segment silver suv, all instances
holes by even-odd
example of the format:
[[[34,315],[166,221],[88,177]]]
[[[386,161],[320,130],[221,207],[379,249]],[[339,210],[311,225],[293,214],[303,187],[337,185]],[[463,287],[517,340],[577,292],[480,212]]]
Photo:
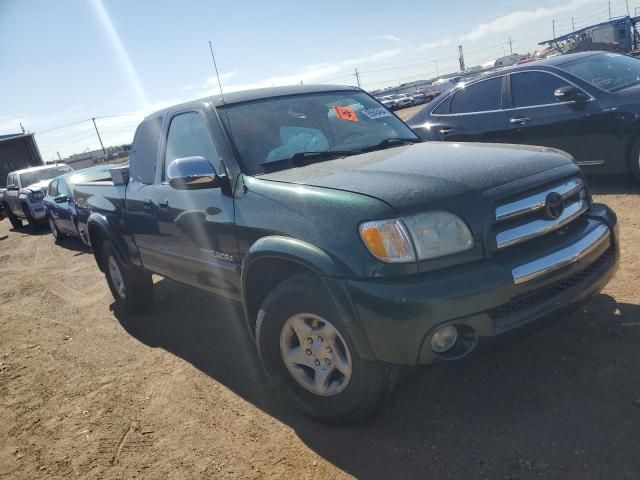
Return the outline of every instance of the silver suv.
[[[46,190],[51,180],[58,176],[73,171],[70,167],[64,164],[55,164],[24,169],[8,173],[7,186],[2,199],[4,210],[14,228],[22,227],[22,219],[26,220],[30,227],[34,227],[37,223],[46,221],[46,213],[44,207],[43,200],[46,194]]]

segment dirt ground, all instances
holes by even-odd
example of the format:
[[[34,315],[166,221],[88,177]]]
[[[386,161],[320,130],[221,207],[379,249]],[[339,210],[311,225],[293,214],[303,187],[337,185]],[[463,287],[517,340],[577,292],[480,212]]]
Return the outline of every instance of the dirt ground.
[[[266,383],[237,306],[167,280],[157,282],[155,310],[136,321],[112,310],[112,299],[91,254],[71,239],[56,246],[48,232],[12,231],[6,219],[0,225],[0,259],[0,477],[15,479],[56,478],[281,478],[480,479],[639,479],[640,471],[640,190],[626,179],[591,180],[596,199],[612,206],[620,214],[623,263],[614,281],[581,311],[559,318],[548,327],[497,350],[465,362],[415,372],[402,381],[390,403],[376,417],[361,425],[336,428],[313,423],[283,405]]]

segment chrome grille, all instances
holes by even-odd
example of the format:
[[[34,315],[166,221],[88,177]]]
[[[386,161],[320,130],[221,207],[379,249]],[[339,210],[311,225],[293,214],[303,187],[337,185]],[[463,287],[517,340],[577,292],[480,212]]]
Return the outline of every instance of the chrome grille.
[[[583,181],[579,178],[573,178],[543,190],[498,206],[495,211],[496,224],[495,229],[495,236],[497,249],[503,249],[552,232],[570,224],[588,210],[589,206]],[[545,208],[548,196],[555,193],[562,197],[564,205],[562,213],[554,219],[546,215]]]

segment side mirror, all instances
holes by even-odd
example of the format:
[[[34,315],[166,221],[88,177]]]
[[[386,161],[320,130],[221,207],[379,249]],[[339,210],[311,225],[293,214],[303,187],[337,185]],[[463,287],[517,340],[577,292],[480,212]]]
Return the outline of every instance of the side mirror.
[[[554,93],[555,98],[560,102],[572,102],[581,103],[587,101],[589,97],[581,90],[576,87],[572,86],[566,86],[557,89]]]
[[[15,191],[19,190],[18,186],[15,184],[10,184],[6,186],[6,190],[9,191]]]
[[[204,157],[197,156],[174,159],[169,165],[167,171],[167,178],[169,185],[179,190],[217,188],[222,186],[227,176],[219,176],[213,167]]]
[[[61,195],[54,197],[54,199],[53,199],[55,203],[64,203],[69,201],[69,199],[67,195]]]

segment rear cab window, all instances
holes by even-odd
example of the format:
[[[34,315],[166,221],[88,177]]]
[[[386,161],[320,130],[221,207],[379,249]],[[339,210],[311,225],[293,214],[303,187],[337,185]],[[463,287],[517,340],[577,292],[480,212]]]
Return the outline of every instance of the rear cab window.
[[[502,87],[503,77],[502,76],[476,82],[457,91],[453,96],[450,103],[450,114],[474,113],[487,112],[501,110],[502,106]]]
[[[162,116],[145,119],[137,128],[134,138],[130,164],[130,175],[133,180],[140,183],[150,185],[154,183],[156,174],[156,167],[163,120]]]

